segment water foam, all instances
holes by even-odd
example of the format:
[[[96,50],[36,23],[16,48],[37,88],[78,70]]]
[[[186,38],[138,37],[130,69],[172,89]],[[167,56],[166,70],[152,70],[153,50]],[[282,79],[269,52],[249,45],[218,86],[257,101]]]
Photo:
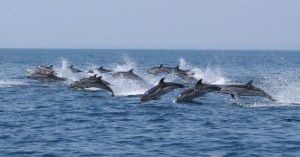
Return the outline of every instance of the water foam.
[[[3,79],[1,80],[0,81],[0,87],[6,87],[17,86],[21,86],[30,85],[29,83],[14,79]]]
[[[206,82],[212,84],[218,84],[222,85],[225,84],[230,81],[228,78],[224,77],[222,73],[220,68],[218,67],[211,67],[210,65],[206,66],[203,70],[186,62],[184,58],[180,58],[179,60],[179,64],[180,68],[184,69],[188,69],[191,71],[188,73],[194,73],[195,78],[199,79],[198,80],[202,78],[204,82]]]
[[[300,104],[300,94],[299,96],[300,90],[300,83],[296,82],[295,83],[291,83],[286,86],[281,87],[281,88],[277,94],[276,93],[275,98],[279,100],[280,102],[285,103],[293,103]]]
[[[74,81],[79,80],[82,76],[79,74],[74,74],[71,70],[70,71],[68,67],[70,66],[69,61],[66,59],[62,58],[61,60],[60,58],[60,66],[58,68],[54,68],[57,76],[59,77],[68,78],[67,84],[69,84]]]
[[[110,76],[106,75],[104,76],[107,76],[103,79],[110,79],[109,82],[113,84],[111,87],[115,94],[116,95],[123,96],[140,95],[144,93],[149,89],[149,85],[143,83],[135,80],[131,80],[123,78],[114,78]],[[134,73],[142,77],[142,78],[146,78],[145,80],[148,82],[153,82],[148,79],[151,79],[151,77],[143,77],[145,76],[141,73],[139,73],[139,70],[136,65],[136,62],[131,58],[126,55],[123,55],[123,64],[115,64],[115,67],[112,69],[116,72],[121,71],[127,71],[131,69],[134,69]]]

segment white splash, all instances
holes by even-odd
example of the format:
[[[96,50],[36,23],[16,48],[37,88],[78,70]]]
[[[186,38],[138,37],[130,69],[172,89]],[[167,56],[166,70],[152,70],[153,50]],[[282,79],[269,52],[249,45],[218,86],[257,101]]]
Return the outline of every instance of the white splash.
[[[149,85],[139,81],[122,78],[112,78],[114,77],[107,75],[109,74],[105,74],[104,77],[104,79],[108,79],[106,80],[112,84],[112,86],[111,87],[115,94],[115,95],[124,96],[139,95],[143,94],[149,89]],[[135,61],[126,55],[123,55],[123,58],[124,64],[115,64],[115,67],[112,69],[116,72],[123,71],[127,71],[131,69],[134,69],[134,73],[140,76],[145,79],[146,82],[154,82],[153,79],[155,78],[146,76],[145,77],[143,73],[139,73],[139,69],[137,68],[136,63]]]
[[[139,69],[137,69],[135,61],[126,55],[123,55],[123,58],[124,64],[118,64],[112,69],[117,72],[118,71],[127,71],[133,69],[135,70],[133,71],[137,71]]]
[[[300,104],[300,83],[296,82],[295,83],[291,83],[285,86],[281,87],[281,88],[275,96],[275,98],[279,100],[279,102],[285,103],[289,103]]]
[[[67,84],[69,84],[74,81],[79,80],[81,78],[83,77],[79,75],[81,74],[75,74],[71,72],[72,71],[67,68],[70,66],[70,65],[68,61],[69,60],[63,59],[61,59],[60,64],[61,65],[57,68],[54,68],[57,76],[59,77],[68,78]]]
[[[225,84],[230,81],[230,80],[223,76],[219,67],[210,67],[209,65],[202,69],[200,69],[200,68],[187,63],[184,58],[180,58],[179,61],[180,65],[179,63],[180,68],[184,69],[188,69],[190,70],[189,73],[194,73],[195,78],[199,79],[198,80],[202,78],[204,82],[212,84],[221,84],[219,85]]]

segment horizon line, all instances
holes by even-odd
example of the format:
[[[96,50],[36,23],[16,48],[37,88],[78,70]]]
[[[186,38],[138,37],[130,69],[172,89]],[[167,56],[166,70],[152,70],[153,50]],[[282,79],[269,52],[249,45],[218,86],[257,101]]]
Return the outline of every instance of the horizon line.
[[[177,51],[181,50],[186,51],[300,51],[300,49],[190,49],[178,48],[180,49],[172,48],[0,48],[1,49],[30,49],[43,50],[47,49],[54,50],[172,50]]]

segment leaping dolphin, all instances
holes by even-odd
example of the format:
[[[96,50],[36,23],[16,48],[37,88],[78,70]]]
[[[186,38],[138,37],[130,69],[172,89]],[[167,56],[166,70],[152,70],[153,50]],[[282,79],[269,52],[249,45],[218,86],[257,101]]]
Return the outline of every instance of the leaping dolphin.
[[[101,67],[96,69],[97,70],[101,73],[108,73],[114,71],[112,70],[104,69],[102,65]]]
[[[53,72],[47,74],[41,73],[36,73],[29,76],[28,77],[28,78],[40,80],[44,80],[55,81],[64,81],[68,79],[66,78],[59,77],[55,75],[54,76],[54,71],[51,71]]]
[[[82,72],[82,71],[73,67],[73,65],[69,66],[68,69],[70,69],[73,73],[77,73]]]
[[[164,67],[163,64],[161,64],[157,67],[155,67],[148,69],[146,73],[149,74],[151,74],[156,75],[160,73],[171,73],[174,69],[175,68],[168,67]]]
[[[186,81],[196,81],[198,80],[194,77],[194,73],[190,74],[186,73],[175,73],[175,75]]]
[[[190,71],[188,70],[184,70],[179,68],[179,65],[175,67],[172,72],[175,73],[186,73]]]
[[[132,69],[128,71],[123,71],[117,72],[112,75],[114,78],[118,78],[122,77],[126,79],[137,80],[142,82],[147,83],[144,79],[137,75],[138,74],[133,73],[133,69]]]
[[[221,89],[220,87],[215,85],[205,84],[202,83],[202,79],[200,79],[193,88],[186,89],[186,90],[181,93],[176,97],[175,102],[184,101],[189,101],[194,99],[200,96],[205,95],[205,94],[210,92],[219,91]]]
[[[93,88],[98,88],[106,90],[112,93],[112,96],[114,96],[114,92],[113,91],[109,86],[110,85],[106,80],[105,82],[102,78],[102,76],[98,77],[96,77],[96,73],[95,75],[88,78],[85,78],[81,79],[78,81],[73,82],[69,87],[70,88],[76,89],[80,88],[81,89],[90,88],[95,87]]]
[[[29,68],[25,70],[31,75],[38,74],[38,73],[43,74],[52,74],[50,73],[54,72],[53,65],[47,66],[42,65],[38,66],[34,68]]]
[[[139,104],[147,101],[160,99],[161,96],[166,94],[171,91],[178,88],[184,88],[184,85],[178,83],[170,82],[164,82],[164,78],[162,78],[159,83],[159,84],[148,90],[140,99]]]
[[[259,88],[252,85],[253,81],[254,80],[250,80],[249,82],[244,85],[228,85],[222,88],[220,91],[222,93],[230,94],[232,98],[236,98],[240,96],[258,96],[267,98],[272,101],[276,101],[273,97],[266,92]]]
[[[112,70],[104,69],[102,65],[100,68],[98,68],[94,69],[101,73],[108,73],[114,71]],[[94,70],[89,70],[88,73],[94,73]]]
[[[156,75],[160,73],[164,73],[165,72],[163,66],[163,64],[161,64],[157,67],[155,67],[148,69],[146,73],[149,74],[151,74]]]

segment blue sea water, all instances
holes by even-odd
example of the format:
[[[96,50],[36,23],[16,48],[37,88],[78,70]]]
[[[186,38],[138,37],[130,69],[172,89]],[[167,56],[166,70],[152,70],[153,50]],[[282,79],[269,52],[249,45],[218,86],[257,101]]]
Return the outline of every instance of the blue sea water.
[[[0,49],[0,156],[106,156],[110,157],[121,156],[215,156],[300,156],[300,55],[299,51],[235,51],[141,50],[116,50],[16,49]],[[143,93],[156,84],[163,76],[168,81],[180,82],[191,88],[195,83],[183,81],[171,74],[162,74],[157,76],[145,74],[146,70],[159,64],[174,67],[178,65],[183,69],[190,69],[198,79],[202,78],[204,82],[218,85],[243,84],[250,80],[254,80],[253,84],[271,94],[278,102],[272,102],[264,98],[254,97],[242,97],[236,100],[225,94],[211,93],[198,98],[194,102],[180,103],[174,103],[174,98],[183,90],[175,90],[165,95],[159,100],[150,101],[143,104],[137,103]],[[112,97],[109,93],[99,89],[83,90],[69,90],[68,85],[72,82],[91,75],[86,73],[73,74],[66,68],[71,65],[84,71],[102,66],[117,71],[133,69],[150,84],[148,85],[133,81],[112,78],[110,74],[103,74],[103,78],[111,83],[116,96]],[[53,65],[58,76],[69,78],[67,82],[48,82],[29,79],[25,70],[40,65]]]

